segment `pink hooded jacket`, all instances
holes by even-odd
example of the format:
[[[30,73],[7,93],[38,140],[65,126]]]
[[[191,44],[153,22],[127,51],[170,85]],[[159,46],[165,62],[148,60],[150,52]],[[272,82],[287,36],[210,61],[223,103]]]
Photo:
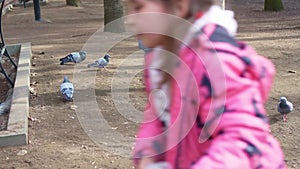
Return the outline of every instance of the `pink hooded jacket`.
[[[232,38],[224,28],[216,24],[207,24],[199,30],[188,44],[180,49],[178,62],[173,71],[169,97],[170,105],[164,111],[169,112],[171,122],[167,125],[155,108],[151,95],[152,88],[149,76],[149,66],[153,62],[154,52],[152,52],[146,57],[145,72],[146,89],[149,100],[144,116],[144,121],[139,128],[134,151],[135,162],[144,157],[153,157],[157,162],[162,161],[169,163],[172,169],[286,169],[282,151],[277,141],[269,132],[269,125],[264,106],[271,88],[275,71],[273,64],[265,58],[259,55],[249,46]]]

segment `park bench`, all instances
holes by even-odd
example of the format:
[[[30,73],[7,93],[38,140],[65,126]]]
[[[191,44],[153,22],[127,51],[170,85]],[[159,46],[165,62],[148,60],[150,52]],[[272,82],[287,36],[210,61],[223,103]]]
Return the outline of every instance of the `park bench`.
[[[5,0],[0,0],[1,5],[0,10],[0,39],[1,37],[0,46],[1,51],[0,56],[0,73],[2,73],[10,84],[13,86],[14,86],[14,83],[10,78],[4,68],[1,61],[2,61],[4,57],[7,57],[15,68],[17,68],[17,66],[12,59],[9,54],[6,48],[6,47],[3,35],[2,26],[2,15],[4,14],[2,14],[5,2]]]

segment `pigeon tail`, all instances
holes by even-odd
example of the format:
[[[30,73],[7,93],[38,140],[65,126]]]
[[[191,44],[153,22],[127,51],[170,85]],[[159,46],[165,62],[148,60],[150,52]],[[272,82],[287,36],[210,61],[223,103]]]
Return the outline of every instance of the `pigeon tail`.
[[[70,101],[74,100],[73,99],[73,91],[70,89],[64,89],[62,93],[65,100]]]
[[[64,93],[64,96],[65,100],[69,101],[73,101],[73,99],[71,94],[66,93],[65,95]]]
[[[61,63],[59,64],[64,65],[66,63],[70,62],[74,62],[72,61],[74,60],[72,54],[70,54],[60,59]]]
[[[88,68],[94,67],[98,67],[100,66],[96,63],[91,63],[93,64],[88,64]]]

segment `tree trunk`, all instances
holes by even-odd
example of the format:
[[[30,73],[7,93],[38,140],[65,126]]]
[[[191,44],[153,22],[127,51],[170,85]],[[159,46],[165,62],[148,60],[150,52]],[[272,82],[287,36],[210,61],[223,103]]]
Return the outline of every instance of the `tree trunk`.
[[[108,32],[112,32],[117,33],[125,32],[124,20],[122,19],[123,15],[123,5],[122,0],[103,0],[104,4],[104,25],[105,23],[104,31]]]
[[[265,0],[264,6],[264,10],[267,11],[279,11],[284,10],[284,9],[283,5],[282,0]]]
[[[81,1],[79,0],[66,0],[66,4],[70,6],[73,6],[78,7],[80,5]]]

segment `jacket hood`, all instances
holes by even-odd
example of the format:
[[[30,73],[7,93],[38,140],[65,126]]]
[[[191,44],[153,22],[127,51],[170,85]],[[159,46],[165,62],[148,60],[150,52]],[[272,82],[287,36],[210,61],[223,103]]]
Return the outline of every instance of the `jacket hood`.
[[[220,6],[215,5],[211,7],[210,8],[207,12],[205,12],[203,16],[195,21],[193,25],[190,29],[188,34],[191,35],[197,32],[202,29],[205,25],[210,24],[214,24],[219,25],[226,29],[230,36],[234,37],[236,35],[238,26],[237,22],[234,18],[234,12],[229,10],[222,10]],[[189,42],[192,37],[187,36],[185,40],[185,42]]]

